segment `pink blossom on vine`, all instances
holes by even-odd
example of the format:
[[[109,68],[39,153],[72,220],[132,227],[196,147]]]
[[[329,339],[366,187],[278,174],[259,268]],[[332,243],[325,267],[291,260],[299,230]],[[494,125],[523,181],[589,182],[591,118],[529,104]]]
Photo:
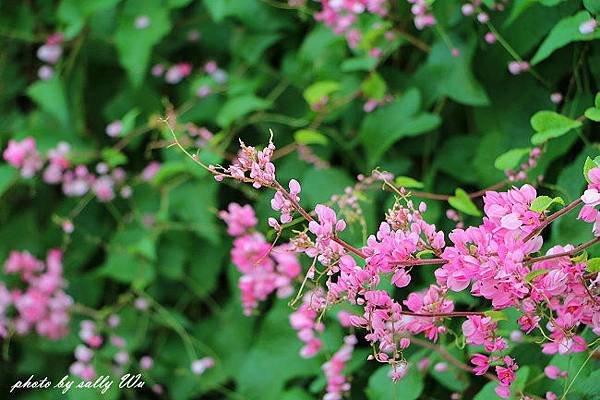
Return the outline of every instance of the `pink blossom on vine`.
[[[63,35],[60,33],[54,33],[48,37],[45,44],[38,48],[36,55],[40,60],[45,62],[49,64],[56,64],[59,60],[62,54],[62,47]]]
[[[48,252],[47,259],[45,263],[37,259],[27,252],[12,252],[5,264],[5,272],[10,273],[19,273],[22,282],[26,284],[26,289],[13,289],[11,293],[11,302],[18,313],[11,322],[18,334],[25,335],[34,328],[38,334],[55,340],[65,336],[68,331],[69,315],[72,299],[62,290],[66,283],[62,276],[62,252],[56,248]]]
[[[598,25],[597,21],[593,18],[590,19],[585,21],[580,24],[578,29],[580,33],[584,35],[588,35],[594,32],[596,29]]]
[[[186,77],[189,76],[192,70],[192,65],[189,63],[182,62],[184,63],[179,63],[172,66],[166,71],[165,77],[165,81],[170,84],[177,84]]]
[[[206,357],[192,361],[191,368],[192,373],[196,375],[200,375],[204,374],[205,371],[211,368],[215,365],[215,360],[211,357]]]
[[[135,18],[134,23],[134,27],[139,30],[148,28],[150,26],[151,22],[150,17],[146,15],[140,15]]]
[[[227,223],[227,231],[230,236],[239,236],[249,232],[248,231],[255,227],[258,222],[253,208],[249,205],[242,206],[237,203],[229,203],[227,211],[223,210],[218,213],[219,217]]]
[[[142,181],[143,180],[147,182],[152,180],[160,170],[162,164],[156,161],[152,161],[146,165],[141,174]]]
[[[268,146],[260,151],[251,146],[247,146],[240,139],[240,144],[241,148],[237,157],[229,168],[223,168],[223,174],[219,173],[214,177],[218,182],[224,178],[224,174],[228,174],[235,179],[240,180],[244,180],[248,178],[247,173],[249,173],[249,177],[253,183],[253,187],[257,189],[263,186],[269,186],[275,182],[275,167],[271,160],[275,147],[271,140]]]
[[[26,178],[30,178],[34,176],[36,172],[42,168],[43,164],[41,157],[37,149],[35,139],[28,137],[19,142],[12,139],[8,141],[8,146],[3,153],[3,158],[12,166],[21,170],[21,175]]]
[[[560,377],[561,371],[559,367],[553,365],[549,365],[544,368],[544,372],[546,376],[550,379],[555,380]]]
[[[487,372],[490,367],[490,362],[489,357],[482,354],[475,353],[472,357],[470,361],[475,367],[473,368],[473,372],[477,375],[483,375]]]
[[[303,299],[303,303],[297,310],[290,314],[289,319],[291,327],[297,331],[297,337],[305,344],[300,351],[300,355],[305,358],[310,358],[316,355],[320,350],[322,346],[322,340],[316,335],[323,332],[325,327],[322,322],[317,320],[319,312],[321,312],[325,306],[325,301],[324,294],[322,289],[315,289],[304,294]]]
[[[357,338],[352,335],[344,337],[344,343],[340,349],[333,355],[331,359],[322,366],[327,382],[326,395],[322,398],[325,400],[341,400],[344,394],[350,390],[350,385],[343,373],[346,364],[352,357],[353,349],[357,342]]]
[[[281,223],[288,223],[292,221],[292,214],[294,211],[294,203],[299,203],[300,199],[298,195],[301,191],[300,184],[295,179],[291,179],[289,183],[289,189],[288,196],[285,196],[282,192],[278,190],[271,201],[271,207],[275,210],[281,213],[280,219]]]
[[[142,356],[139,361],[140,368],[144,370],[148,370],[152,369],[154,362],[151,356]]]
[[[587,188],[581,197],[581,201],[585,204],[580,211],[578,218],[589,223],[593,223],[593,232],[596,237],[600,237],[600,211],[597,209],[600,204],[600,167],[596,167],[588,170],[588,175],[589,183]]]
[[[38,70],[37,74],[39,79],[44,81],[49,80],[53,77],[55,72],[53,68],[51,66],[47,65],[42,65]]]
[[[121,120],[116,120],[107,125],[105,131],[108,136],[113,138],[117,137],[121,134],[123,129],[123,125]]]

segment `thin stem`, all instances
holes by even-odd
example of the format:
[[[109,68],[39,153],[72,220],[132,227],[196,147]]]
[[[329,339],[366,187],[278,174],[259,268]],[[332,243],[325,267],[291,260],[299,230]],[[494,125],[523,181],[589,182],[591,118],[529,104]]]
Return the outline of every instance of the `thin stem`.
[[[305,210],[298,203],[287,191],[279,182],[275,181],[273,187],[284,195],[291,203],[294,208],[308,221],[314,221],[314,218]],[[366,255],[359,250],[344,241],[337,236],[333,236],[331,239],[340,245],[347,250],[351,252],[364,259],[366,258]]]
[[[471,311],[461,311],[441,313],[417,313],[405,311],[401,311],[400,314],[403,315],[419,317],[456,317],[479,316],[485,316],[485,312]]]
[[[419,197],[427,199],[447,201],[452,195],[425,192],[421,191],[412,191],[411,189],[410,194],[416,197]],[[468,194],[471,199],[480,197],[486,194],[486,192],[496,190],[502,188],[508,183],[507,179],[502,181],[488,187]]]
[[[527,260],[527,263],[531,264],[539,262],[558,258],[563,257],[569,257],[573,256],[583,250],[595,244],[600,241],[600,236],[593,239],[580,245],[569,251],[564,252],[555,254],[536,257]]]
[[[556,212],[548,217],[544,221],[540,226],[525,237],[522,241],[525,243],[540,233],[550,224],[555,220],[561,216],[569,212],[575,208],[582,203],[582,199],[577,199],[568,205],[564,208]]]
[[[409,266],[430,265],[434,265],[445,264],[449,262],[448,260],[439,258],[435,258],[431,259],[419,259],[402,261],[392,262],[391,265]]]

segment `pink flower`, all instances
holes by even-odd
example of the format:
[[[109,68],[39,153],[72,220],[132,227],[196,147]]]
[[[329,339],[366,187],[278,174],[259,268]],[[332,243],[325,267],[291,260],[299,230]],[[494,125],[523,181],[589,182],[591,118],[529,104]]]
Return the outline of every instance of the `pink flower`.
[[[193,374],[197,375],[201,375],[208,369],[209,369],[213,367],[215,363],[214,359],[211,357],[204,357],[204,358],[192,361],[191,368]]]
[[[136,29],[144,29],[150,26],[151,22],[149,16],[145,15],[140,15],[135,18],[134,25]]]
[[[42,168],[43,164],[40,155],[37,150],[35,139],[28,137],[19,142],[11,139],[8,143],[8,146],[3,153],[3,158],[13,167],[21,169],[21,175],[26,178],[31,178],[38,171]]]
[[[143,180],[147,182],[152,180],[156,175],[159,171],[161,167],[161,163],[160,163],[156,161],[151,161],[144,169],[141,174],[142,181]]]
[[[145,370],[149,370],[151,369],[153,365],[153,361],[152,357],[148,356],[145,356],[141,357],[139,362],[140,366],[141,369]]]
[[[123,129],[123,125],[121,121],[122,120],[116,120],[107,125],[106,130],[106,134],[110,137],[116,137],[120,135]]]
[[[471,359],[471,363],[476,366],[472,369],[476,375],[484,375],[490,367],[489,363],[489,359],[487,356],[480,354],[474,354],[472,358]]]
[[[592,18],[581,23],[579,27],[579,32],[584,35],[586,35],[590,34],[594,32],[598,25],[596,20]]]
[[[544,370],[545,375],[550,379],[555,380],[560,376],[561,372],[560,368],[556,366],[552,365],[548,365]]]
[[[228,227],[227,231],[230,236],[239,236],[244,234],[256,226],[257,222],[256,216],[252,206],[248,205],[241,206],[236,203],[229,203],[227,211],[219,211],[219,217],[226,222]]]
[[[356,337],[352,335],[344,337],[344,343],[340,349],[333,355],[331,359],[322,366],[327,383],[326,393],[324,397],[325,400],[340,400],[344,394],[350,390],[350,385],[343,373],[346,364],[352,357],[353,349],[357,342]]]

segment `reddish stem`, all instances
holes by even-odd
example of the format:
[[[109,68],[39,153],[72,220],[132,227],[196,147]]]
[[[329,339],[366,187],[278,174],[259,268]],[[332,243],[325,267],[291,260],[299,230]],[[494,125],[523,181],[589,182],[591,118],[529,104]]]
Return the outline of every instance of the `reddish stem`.
[[[417,313],[405,311],[401,311],[400,314],[405,315],[419,317],[455,317],[478,316],[485,316],[485,312],[471,311],[462,311],[442,313]]]
[[[433,193],[418,191],[412,191],[411,189],[410,193],[415,196],[428,199],[437,200],[447,201],[452,195],[441,194]],[[486,192],[499,189],[503,187],[507,184],[507,180],[502,181],[497,183],[493,185],[475,192],[469,193],[468,195],[471,199],[476,198],[483,196]]]
[[[564,252],[555,254],[536,257],[527,260],[527,263],[531,264],[539,262],[558,258],[563,257],[570,257],[583,250],[591,246],[600,241],[600,236],[593,239],[580,245],[569,251]]]
[[[308,221],[314,221],[314,218],[305,210],[302,207],[287,191],[279,182],[275,181],[274,184],[275,189],[281,192],[291,203],[294,208]],[[366,255],[359,250],[344,241],[337,236],[333,236],[331,239],[340,245],[347,250],[351,252],[364,259],[366,258]]]
[[[544,222],[537,228],[525,237],[522,241],[525,243],[540,233],[549,225],[556,219],[572,210],[582,203],[582,199],[577,199],[568,205],[564,208],[554,213],[544,220]]]
[[[393,262],[390,264],[394,265],[407,266],[430,265],[434,265],[445,264],[449,262],[448,260],[439,258],[434,258],[432,259],[420,259],[401,261]]]

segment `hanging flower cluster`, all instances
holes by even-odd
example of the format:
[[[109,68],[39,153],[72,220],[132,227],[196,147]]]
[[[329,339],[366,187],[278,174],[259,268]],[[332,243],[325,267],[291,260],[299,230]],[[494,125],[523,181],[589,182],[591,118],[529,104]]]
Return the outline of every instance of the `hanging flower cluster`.
[[[24,335],[33,330],[40,335],[52,339],[59,339],[67,334],[70,317],[69,312],[74,300],[63,291],[66,283],[63,277],[62,258],[62,252],[57,249],[53,249],[48,252],[45,263],[27,252],[12,251],[4,265],[4,269],[7,274],[18,276],[21,285],[15,287],[7,288],[4,283],[0,282],[0,337],[6,337],[10,331],[20,335]],[[14,307],[14,313],[10,309]]]

